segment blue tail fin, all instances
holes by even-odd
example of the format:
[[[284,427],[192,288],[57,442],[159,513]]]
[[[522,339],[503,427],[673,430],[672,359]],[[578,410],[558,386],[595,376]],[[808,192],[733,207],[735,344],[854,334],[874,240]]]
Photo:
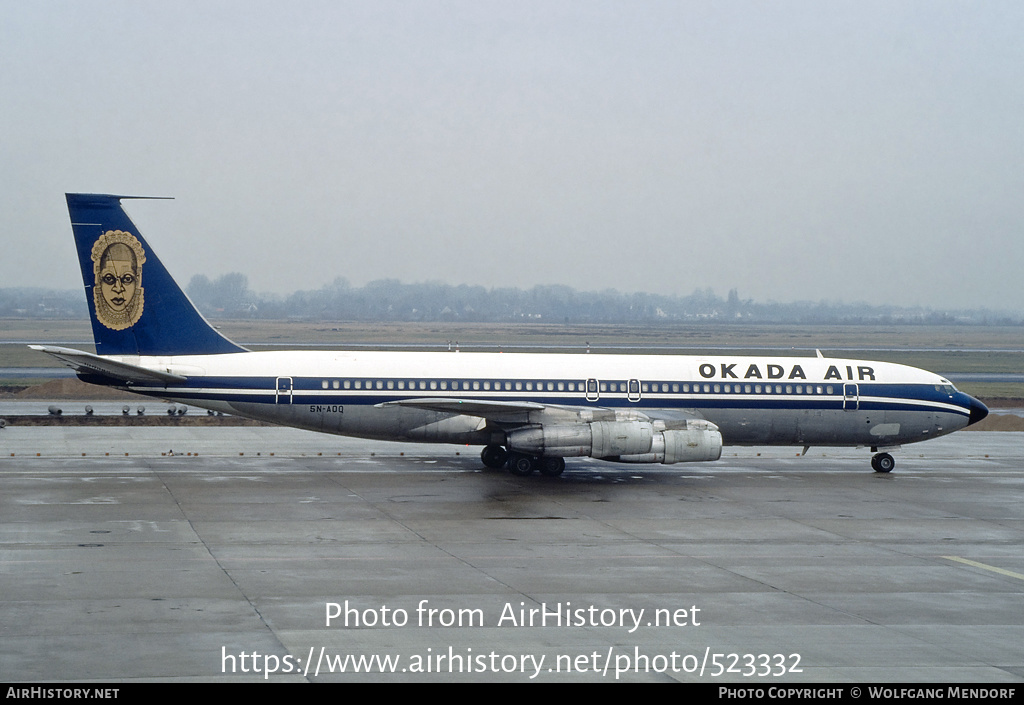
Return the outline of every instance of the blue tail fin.
[[[101,355],[176,355],[244,352],[243,348],[230,341],[210,326],[166,270],[121,206],[121,199],[131,197],[94,194],[66,194],[67,201],[85,286],[97,352]]]

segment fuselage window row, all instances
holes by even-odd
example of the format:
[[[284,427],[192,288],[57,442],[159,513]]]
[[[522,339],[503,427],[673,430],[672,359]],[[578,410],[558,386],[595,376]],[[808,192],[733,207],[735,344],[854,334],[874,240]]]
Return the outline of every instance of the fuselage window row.
[[[321,389],[424,391],[428,390],[455,391],[549,391],[585,393],[586,383],[571,381],[503,381],[481,380],[385,380],[338,379],[321,381]],[[642,383],[641,388],[644,394],[776,394],[843,395],[842,388],[837,392],[833,385],[710,384],[688,383]],[[600,382],[600,391],[607,394],[628,394],[628,382]]]

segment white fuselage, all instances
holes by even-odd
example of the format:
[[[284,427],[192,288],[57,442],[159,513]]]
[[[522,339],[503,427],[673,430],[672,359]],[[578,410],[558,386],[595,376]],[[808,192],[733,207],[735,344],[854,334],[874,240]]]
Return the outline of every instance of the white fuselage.
[[[619,419],[643,416],[654,419],[701,418],[718,426],[725,444],[872,446],[888,447],[943,435],[968,425],[972,400],[937,374],[899,364],[814,357],[784,357],[566,354],[277,351],[170,357],[114,357],[121,362],[188,378],[183,384],[134,384],[131,391],[255,418],[325,432],[386,439],[485,444],[501,441],[499,436],[518,426],[549,422],[560,415],[579,420],[610,413]],[[468,414],[432,402],[475,404]],[[533,410],[518,407],[529,402],[546,408]]]

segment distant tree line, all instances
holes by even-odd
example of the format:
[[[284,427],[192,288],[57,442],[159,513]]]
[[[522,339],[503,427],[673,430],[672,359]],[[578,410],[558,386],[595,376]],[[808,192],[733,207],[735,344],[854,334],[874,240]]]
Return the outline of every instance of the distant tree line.
[[[55,290],[26,287],[24,288],[0,288],[0,317],[17,318],[87,318],[88,310],[84,294],[81,289],[71,290]]]
[[[298,291],[288,295],[258,294],[251,290],[246,275],[232,272],[212,280],[203,275],[193,276],[185,290],[203,314],[212,319],[225,318],[378,321],[412,321],[601,323],[722,322],[832,324],[840,323],[911,324],[924,325],[958,323],[982,325],[1024,325],[1024,313],[998,312],[984,309],[944,311],[918,307],[875,306],[862,303],[820,302],[760,303],[740,298],[737,288],[730,290],[724,299],[706,287],[684,297],[642,293],[624,293],[611,289],[585,293],[563,285],[539,285],[529,289],[497,288],[429,282],[408,284],[389,279],[373,281],[362,287],[353,287],[342,277],[318,289]],[[27,288],[0,288],[0,317],[83,318],[88,314],[82,290],[57,291]]]
[[[186,291],[207,317],[281,319],[377,321],[549,322],[564,323],[752,322],[757,323],[855,323],[1024,325],[1024,314],[983,310],[939,311],[920,307],[874,306],[862,303],[820,302],[760,303],[741,298],[737,289],[730,290],[724,300],[710,288],[698,289],[686,296],[671,296],[645,293],[624,293],[611,289],[585,293],[563,285],[539,285],[530,289],[496,288],[428,282],[408,284],[392,279],[377,280],[357,288],[341,277],[318,289],[298,291],[286,296],[260,295],[250,291],[246,276],[231,272],[212,281],[203,275],[193,276]]]

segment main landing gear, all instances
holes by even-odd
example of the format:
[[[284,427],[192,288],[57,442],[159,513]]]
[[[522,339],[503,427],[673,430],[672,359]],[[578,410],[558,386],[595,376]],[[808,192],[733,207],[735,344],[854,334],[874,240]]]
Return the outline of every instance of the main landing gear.
[[[489,445],[484,447],[481,453],[481,457],[482,461],[486,467],[494,469],[502,468],[508,460],[509,453],[501,446],[497,445]]]
[[[514,452],[507,451],[499,445],[487,445],[481,453],[481,458],[486,467],[497,469],[507,465],[512,474],[522,476],[530,475],[534,470],[538,470],[542,475],[552,477],[561,475],[565,468],[564,458],[558,457],[540,457]]]
[[[879,473],[888,473],[892,471],[895,465],[895,461],[892,455],[888,453],[879,453],[874,455],[871,461],[871,465],[874,470]]]

